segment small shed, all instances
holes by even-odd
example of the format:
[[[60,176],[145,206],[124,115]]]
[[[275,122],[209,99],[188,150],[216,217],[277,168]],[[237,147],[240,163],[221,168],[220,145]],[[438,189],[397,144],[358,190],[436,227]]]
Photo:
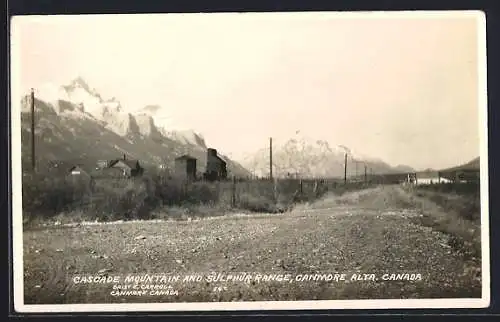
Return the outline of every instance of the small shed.
[[[79,164],[75,164],[70,162],[58,161],[53,161],[52,163],[51,161],[47,170],[49,176],[54,179],[58,179],[63,180],[68,182],[77,183],[79,182],[84,183],[88,183],[91,179],[89,171],[84,169],[83,165]]]
[[[187,179],[192,180],[196,179],[197,171],[197,159],[188,155],[183,155],[175,159],[175,172],[176,176]]]

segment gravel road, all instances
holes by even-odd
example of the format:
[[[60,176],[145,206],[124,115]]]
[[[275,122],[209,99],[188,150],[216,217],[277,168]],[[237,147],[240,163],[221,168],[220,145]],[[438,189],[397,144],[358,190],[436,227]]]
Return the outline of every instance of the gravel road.
[[[206,219],[178,222],[145,222],[104,224],[29,231],[24,232],[25,303],[88,303],[224,301],[346,299],[481,298],[480,261],[454,249],[450,243],[450,236],[421,225],[417,219],[422,215],[418,209],[405,201],[404,194],[409,193],[397,186],[385,186],[346,194],[340,197],[331,195],[310,205],[302,205],[286,214],[233,215]],[[136,279],[141,283],[130,283]]]

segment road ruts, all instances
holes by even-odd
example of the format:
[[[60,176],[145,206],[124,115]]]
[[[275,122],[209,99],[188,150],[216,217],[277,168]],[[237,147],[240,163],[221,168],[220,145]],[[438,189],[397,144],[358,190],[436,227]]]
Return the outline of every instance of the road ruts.
[[[92,226],[55,230],[50,233],[38,231],[25,233],[24,240],[26,271],[25,293],[28,299],[38,303],[101,303],[124,302],[225,301],[341,299],[423,298],[480,297],[479,263],[470,261],[449,246],[449,236],[418,224],[415,220],[421,213],[403,198],[406,192],[395,186],[385,186],[348,194],[341,197],[329,196],[311,205],[301,206],[289,213],[277,215],[253,215],[231,216],[185,222],[143,223]],[[117,297],[110,294],[108,285],[72,285],[68,277],[76,274],[96,272],[107,268],[110,274],[142,274],[146,273],[207,274],[211,272],[285,274],[295,277],[299,274],[346,274],[348,281],[340,282],[313,281],[285,283],[277,282],[251,284],[239,283],[179,283],[172,286],[180,291],[177,296],[163,296]],[[420,276],[420,280],[384,280],[392,274]],[[353,274],[375,275],[375,280],[357,281],[348,280]],[[214,293],[215,286],[223,286],[223,291]],[[43,248],[43,252],[35,253],[36,248]],[[145,238],[135,240],[139,234]]]

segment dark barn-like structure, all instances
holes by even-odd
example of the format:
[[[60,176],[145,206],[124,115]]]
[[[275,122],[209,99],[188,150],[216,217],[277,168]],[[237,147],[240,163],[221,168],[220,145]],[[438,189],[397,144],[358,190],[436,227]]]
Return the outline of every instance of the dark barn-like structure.
[[[210,147],[207,151],[207,160],[206,171],[204,175],[206,180],[214,181],[219,180],[223,180],[227,179],[227,165],[225,161],[217,155],[217,150]]]
[[[140,164],[138,160],[136,160],[126,159],[125,154],[123,158],[124,159],[118,159],[110,161],[107,168],[110,169],[119,169],[124,177],[135,177],[140,176],[143,174],[144,170]]]
[[[197,159],[188,155],[184,155],[175,159],[175,175],[178,177],[189,180],[194,180],[196,179],[197,169]]]

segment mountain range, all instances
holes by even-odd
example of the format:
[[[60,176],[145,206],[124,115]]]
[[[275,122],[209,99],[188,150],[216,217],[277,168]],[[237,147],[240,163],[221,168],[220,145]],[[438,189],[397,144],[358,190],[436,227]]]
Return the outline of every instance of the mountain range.
[[[273,144],[272,150],[273,152],[273,175],[279,177],[295,176],[304,177],[344,177],[344,172],[345,156],[347,153],[347,176],[363,176],[365,172],[365,165],[367,174],[386,174],[395,173],[414,172],[414,169],[405,165],[392,166],[379,159],[366,156],[351,150],[347,147],[342,145],[332,145],[328,142],[324,140],[318,140],[302,135],[297,135],[281,144]],[[246,157],[240,163],[257,176],[268,176],[270,171],[269,166],[270,161],[269,148],[264,148]]]
[[[472,160],[464,164],[449,168],[440,170],[441,172],[445,172],[464,171],[479,171],[480,169],[480,157],[477,157]]]
[[[124,155],[128,158],[140,160],[146,167],[157,167],[161,164],[172,169],[175,157],[188,154],[198,159],[197,166],[199,172],[204,172],[206,163],[206,151],[208,147],[217,149],[217,146],[209,146],[202,135],[193,130],[180,130],[163,126],[159,115],[162,107],[158,105],[148,105],[132,113],[124,109],[120,101],[115,97],[105,98],[94,89],[82,78],[78,77],[67,84],[60,86],[48,84],[38,89],[35,94],[35,116],[36,122],[35,133],[37,162],[42,165],[51,160],[59,160],[77,163],[93,168],[98,160],[115,159]],[[394,167],[379,159],[368,157],[352,151],[347,147],[340,145],[332,145],[324,140],[317,140],[298,135],[291,138],[283,144],[273,146],[273,174],[278,177],[290,176],[315,177],[344,177],[344,154],[348,154],[347,176],[363,175],[366,167],[366,172],[375,174],[405,172],[414,172],[411,167],[403,165]],[[220,157],[227,162],[229,175],[244,176],[254,175],[266,177],[269,173],[269,152],[267,147],[237,162],[220,153]],[[29,167],[31,152],[31,132],[30,96],[25,94],[21,102],[22,145],[23,167]]]
[[[126,112],[117,98],[104,98],[88,84],[80,76],[64,86],[46,85],[35,92],[35,139],[37,164],[42,167],[49,161],[61,161],[74,162],[93,168],[97,161],[120,158],[125,154],[127,158],[140,160],[145,167],[158,167],[161,163],[172,170],[175,157],[188,154],[198,159],[197,166],[199,172],[205,171],[207,144],[201,135],[192,130],[183,130],[167,129],[158,125],[155,119],[155,114],[160,107],[151,105],[133,113]],[[31,159],[31,116],[29,95],[25,95],[21,102],[21,114],[22,156],[23,168],[28,167]],[[229,175],[248,176],[249,172],[237,162],[219,153],[220,157],[226,161]]]

